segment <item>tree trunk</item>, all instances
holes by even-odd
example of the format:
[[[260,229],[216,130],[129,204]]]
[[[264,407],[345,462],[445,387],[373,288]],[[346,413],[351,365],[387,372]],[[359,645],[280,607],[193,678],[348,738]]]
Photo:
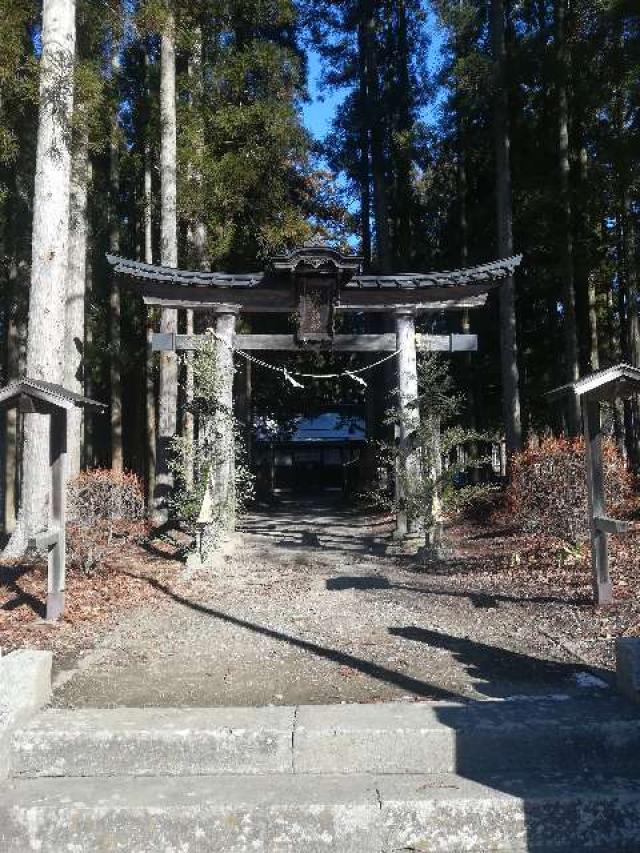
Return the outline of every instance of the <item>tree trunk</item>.
[[[640,339],[638,319],[638,296],[637,273],[635,261],[635,233],[631,203],[625,182],[621,180],[619,189],[618,230],[619,236],[618,245],[619,309],[621,328],[620,338],[621,342],[622,360],[635,367],[640,366]],[[637,394],[624,401],[625,444],[629,467],[637,472],[640,465],[640,450],[638,444],[638,438],[640,430],[640,415]]]
[[[587,354],[588,370],[597,371],[600,365],[599,352],[597,304],[597,290],[595,272],[591,259],[589,257],[586,273],[587,327],[588,343],[588,350]],[[585,146],[581,144],[580,151],[580,194],[582,202],[581,219],[581,226],[583,235],[587,234],[589,229],[589,218],[586,206],[585,196],[588,192],[589,175],[588,170],[588,155]]]
[[[613,120],[615,136],[616,210],[618,300],[620,323],[620,345],[622,360],[634,366],[640,366],[640,331],[638,317],[638,278],[636,252],[636,240],[633,198],[630,188],[632,177],[631,159],[633,155],[627,135],[627,96],[625,85],[628,73],[625,52],[625,31],[618,19],[615,26],[615,45],[613,71],[615,83],[613,101]],[[640,466],[640,409],[638,403],[638,394],[624,401],[625,444],[629,468],[637,472]]]
[[[376,257],[378,269],[383,273],[391,273],[391,256],[387,192],[387,173],[385,162],[384,128],[381,107],[381,93],[378,75],[377,46],[377,23],[375,14],[370,2],[362,2],[364,21],[364,45],[366,61],[368,100],[366,112],[370,135],[373,185]]]
[[[85,352],[90,355],[93,344],[93,319],[90,308],[92,300],[93,289],[94,247],[94,229],[90,213],[87,220],[87,245],[85,285],[86,289],[85,312]],[[91,409],[84,413],[84,441],[83,466],[88,469],[95,467],[95,416]],[[92,400],[95,395],[91,371],[87,369],[84,373],[84,395]],[[93,167],[90,157],[88,176],[89,186],[92,182]]]
[[[148,512],[153,513],[156,471],[156,409],[155,362],[152,347],[152,340],[155,329],[153,308],[146,308],[146,352],[145,375],[146,401],[146,455],[147,500]],[[153,264],[152,202],[152,183],[150,146],[147,142],[145,146],[144,186],[144,259],[147,264]]]
[[[39,113],[32,240],[32,259],[27,352],[27,376],[62,385],[64,378],[65,289],[68,256],[70,182],[71,168],[70,134],[73,109],[73,77],[75,46],[75,0],[44,0],[42,16]],[[29,414],[24,419],[23,479],[20,509],[16,526],[5,553],[13,558],[23,553],[30,537],[47,526],[49,513],[49,416]]]
[[[588,310],[589,344],[589,366],[591,371],[596,371],[600,369],[598,332],[597,309],[597,292],[595,279],[593,271],[590,271],[588,278],[587,286]]]
[[[123,450],[123,417],[121,367],[121,297],[120,288],[116,275],[112,276],[110,296],[110,344],[111,348],[110,373],[111,406],[110,411],[111,446],[111,467],[114,472],[121,473],[124,467]],[[114,116],[110,145],[110,229],[109,240],[110,252],[117,256],[120,252],[120,224],[119,220],[120,210],[120,132],[117,116]],[[117,76],[119,72],[119,57],[115,54],[112,59],[113,88],[117,88]]]
[[[5,534],[10,534],[14,531],[16,522],[16,504],[18,464],[18,431],[19,417],[16,407],[6,410],[4,429],[4,457],[3,476],[4,480],[3,497],[3,507],[4,513],[3,526]],[[11,314],[11,306],[6,312],[7,334],[6,343],[7,347],[6,360],[6,381],[11,382],[17,380],[18,376],[17,364],[18,360],[18,330]]]
[[[622,183],[622,241],[626,311],[625,346],[627,360],[633,367],[640,367],[640,329],[638,313],[638,265],[637,258],[635,213],[627,182]],[[627,402],[627,406],[630,410],[630,428],[626,437],[628,454],[632,469],[637,473],[640,467],[640,400],[638,394],[634,394]]]
[[[84,394],[85,346],[85,311],[87,240],[88,223],[87,212],[89,169],[88,133],[85,111],[82,107],[79,111],[72,166],[70,209],[70,230],[66,295],[65,362],[65,387],[79,394]],[[68,413],[67,426],[68,433],[67,450],[68,475],[72,478],[80,473],[82,461],[83,427],[83,410],[77,407]]]
[[[558,113],[558,153],[559,181],[562,233],[561,258],[563,307],[564,311],[563,321],[565,364],[565,379],[567,383],[575,382],[580,376],[576,316],[575,277],[574,263],[570,182],[568,96],[569,50],[566,37],[566,22],[567,0],[556,0],[556,34]],[[567,403],[568,427],[570,434],[576,435],[580,432],[581,418],[580,405],[577,397],[571,394],[571,400]]]
[[[366,271],[370,269],[372,251],[371,228],[370,157],[370,147],[369,132],[366,119],[367,113],[367,77],[365,47],[364,25],[361,20],[358,25],[358,77],[359,83],[358,104],[359,163],[360,218],[361,222],[362,252]]]
[[[155,499],[157,422],[156,407],[156,371],[154,354],[152,348],[152,341],[155,328],[155,311],[151,308],[145,308],[146,350],[145,373],[145,411],[146,431],[145,454],[147,508],[150,515],[153,515]],[[144,166],[144,196],[143,203],[144,261],[148,264],[153,264],[152,178],[152,158],[149,134],[149,118],[148,113],[145,117]],[[151,98],[149,80],[150,62],[148,44],[144,56],[145,68],[147,109]]]
[[[365,46],[366,42],[363,19],[358,24],[358,99],[359,171],[360,209],[362,246],[362,252],[364,259],[365,269],[369,270],[371,264],[372,246],[371,236],[370,147],[369,132],[366,119],[368,94],[367,89],[367,72]]]
[[[197,129],[191,152],[192,159],[190,173],[194,187],[193,194],[197,200],[188,229],[189,254],[191,262],[197,269],[206,270],[210,268],[207,250],[207,228],[202,218],[204,208],[203,185],[203,166],[206,144],[204,126],[198,122],[197,110],[201,109],[204,96],[204,44],[201,27],[196,27],[194,34],[194,45],[188,61],[188,73],[190,92],[190,108],[194,114],[194,124]],[[182,435],[188,450],[185,456],[185,485],[188,491],[192,490],[194,483],[194,458],[195,420],[193,410],[194,390],[194,376],[193,353],[187,353],[184,366],[184,412],[182,424]],[[194,333],[194,311],[188,308],[185,312],[185,332],[190,335]]]
[[[153,239],[152,216],[152,186],[151,153],[150,146],[147,141],[145,144],[144,184],[144,258],[146,263],[153,264]]]
[[[397,0],[397,44],[396,48],[398,81],[397,134],[394,134],[397,184],[397,190],[395,202],[396,236],[396,261],[403,270],[409,269],[411,252],[413,244],[411,236],[411,220],[413,187],[411,170],[412,166],[411,135],[412,122],[411,115],[411,83],[409,67],[410,61],[409,50],[406,0]]]
[[[510,159],[509,105],[506,84],[506,50],[503,0],[491,0],[491,19],[495,77],[494,130],[498,247],[499,257],[507,257],[513,254],[511,165]],[[520,450],[522,442],[517,351],[515,293],[513,277],[508,275],[500,289],[500,332],[501,368],[503,391],[503,413],[505,425],[507,450],[511,453]]]
[[[156,467],[156,396],[155,363],[152,347],[152,340],[155,329],[154,312],[153,308],[146,308],[146,363],[145,367],[146,411],[146,464],[147,486],[147,506],[149,513],[153,514],[155,489]]]
[[[28,259],[30,252],[29,235],[24,233],[24,217],[30,206],[32,189],[30,180],[25,180],[26,176],[16,170],[11,183],[5,206],[12,214],[6,221],[6,249],[8,257],[7,289],[4,295],[6,329],[5,374],[6,383],[15,381],[24,376],[26,363],[27,317],[30,265]],[[14,407],[5,411],[4,493],[4,533],[11,534],[15,528],[20,490],[21,473],[22,419]]]
[[[625,275],[625,293],[627,308],[627,347],[630,363],[635,367],[640,367],[640,331],[638,313],[638,270],[636,240],[636,229],[633,206],[629,193],[625,192],[623,202],[624,219],[623,224],[623,244]]]
[[[251,465],[252,449],[253,416],[252,397],[252,363],[242,358],[238,365],[235,376],[233,400],[236,420],[242,431],[243,447],[246,465]]]
[[[14,248],[15,256],[11,264],[9,274],[10,286],[6,295],[5,317],[7,326],[6,339],[6,379],[8,383],[16,381],[24,374],[26,331],[25,324],[19,319],[20,309],[18,304],[20,289],[28,287]],[[21,421],[16,407],[6,410],[5,430],[4,481],[4,532],[9,535],[14,531],[16,523],[17,499],[19,492],[19,449],[21,441]]]
[[[177,230],[177,188],[176,184],[177,160],[175,34],[175,20],[171,11],[166,22],[161,41],[161,72],[160,95],[161,130],[160,171],[161,185],[161,263],[166,266],[177,267],[178,257]],[[155,496],[154,502],[156,522],[162,523],[168,519],[168,501],[173,485],[173,476],[170,470],[171,444],[177,431],[177,397],[178,363],[175,353],[163,352],[160,357],[158,437],[157,442]],[[160,328],[161,333],[177,333],[177,309],[162,309]]]

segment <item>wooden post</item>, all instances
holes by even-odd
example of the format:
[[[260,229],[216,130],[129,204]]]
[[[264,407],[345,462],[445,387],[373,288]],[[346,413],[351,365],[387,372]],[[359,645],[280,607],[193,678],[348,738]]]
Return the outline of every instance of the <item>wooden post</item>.
[[[238,364],[234,390],[235,398],[236,417],[242,430],[247,465],[251,463],[252,421],[252,363],[243,359]]]
[[[409,519],[405,505],[404,482],[412,473],[410,454],[411,446],[411,435],[419,427],[419,415],[417,406],[413,405],[417,400],[418,392],[415,323],[415,315],[411,309],[399,309],[395,311],[396,339],[398,378],[398,394],[400,419],[398,435],[398,449],[396,487],[397,510],[396,519],[396,536],[401,537],[407,534],[413,526],[413,520]]]
[[[608,533],[598,525],[597,520],[605,516],[605,502],[600,403],[583,397],[582,402],[583,424],[585,443],[585,455],[592,552],[592,572],[595,603],[599,605],[610,603],[612,599],[612,587],[609,574],[608,555]]]
[[[219,413],[217,431],[220,435],[220,445],[226,457],[218,467],[215,499],[226,509],[232,509],[235,504],[235,461],[233,427],[233,382],[234,372],[233,353],[234,339],[238,309],[233,306],[223,306],[216,315],[216,366],[219,378],[218,393],[218,403]],[[230,511],[228,515],[228,529],[233,529],[235,525],[234,511]]]
[[[51,540],[48,544],[48,587],[46,616],[48,620],[57,620],[64,612],[65,590],[66,540],[65,530],[66,508],[66,467],[67,445],[67,412],[63,409],[54,409],[51,414],[50,444],[51,495],[49,528],[51,532]]]
[[[147,507],[150,514],[154,512],[154,502],[156,467],[156,388],[154,358],[152,344],[154,333],[155,319],[153,315],[153,309],[145,308],[145,317],[147,344],[145,367],[145,425],[146,429],[145,454],[147,480],[146,484],[147,490]]]
[[[192,408],[194,397],[194,376],[193,353],[189,351],[186,355],[185,376],[185,390],[183,427],[182,431],[188,450],[185,461],[186,466],[184,473],[186,490],[192,491],[194,483],[194,452],[195,424]],[[186,333],[188,337],[194,335],[194,310],[186,309]]]

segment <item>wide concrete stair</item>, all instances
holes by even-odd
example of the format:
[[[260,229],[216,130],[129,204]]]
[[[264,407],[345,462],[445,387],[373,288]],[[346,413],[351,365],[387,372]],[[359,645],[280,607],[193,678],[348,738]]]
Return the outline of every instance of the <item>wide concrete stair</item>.
[[[184,851],[354,851],[358,853],[404,851],[640,851],[640,715],[635,707],[610,698],[468,703],[402,703],[264,708],[45,710],[13,733],[9,779],[0,784],[0,851]]]

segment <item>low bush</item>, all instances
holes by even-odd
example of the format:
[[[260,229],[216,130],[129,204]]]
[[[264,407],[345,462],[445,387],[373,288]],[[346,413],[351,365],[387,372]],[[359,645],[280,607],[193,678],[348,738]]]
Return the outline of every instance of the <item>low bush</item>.
[[[127,544],[138,539],[146,533],[144,492],[138,477],[131,473],[116,473],[107,469],[95,469],[80,474],[67,484],[67,549],[70,563],[88,572],[95,570],[103,560]]]
[[[589,533],[584,441],[582,438],[573,439],[546,437],[537,445],[531,444],[523,451],[512,456],[510,481],[506,491],[503,513],[528,532],[549,534],[575,544],[586,539]],[[622,458],[613,442],[607,439],[603,444],[606,504],[607,514],[612,516],[628,517],[637,511],[638,500],[635,479],[626,469]]]
[[[495,483],[468,484],[460,488],[456,488],[450,485],[444,490],[443,499],[445,509],[448,515],[468,519],[473,522],[486,522],[502,504],[504,492],[502,485]]]

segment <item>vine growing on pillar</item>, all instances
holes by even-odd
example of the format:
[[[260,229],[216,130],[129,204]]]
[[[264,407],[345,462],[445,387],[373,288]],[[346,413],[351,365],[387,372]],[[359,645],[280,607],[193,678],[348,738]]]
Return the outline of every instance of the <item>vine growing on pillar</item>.
[[[447,362],[434,353],[419,355],[417,367],[418,379],[418,397],[409,403],[405,412],[396,404],[387,411],[386,422],[398,429],[403,423],[410,431],[411,437],[405,450],[395,443],[381,442],[378,446],[379,469],[395,470],[395,489],[379,490],[372,497],[375,503],[390,511],[405,513],[414,526],[424,532],[426,547],[437,557],[440,550],[442,525],[445,500],[453,494],[449,487],[459,469],[454,465],[443,466],[443,460],[455,443],[464,440],[466,433],[460,426],[452,427],[452,423],[461,408],[462,397],[456,393]]]
[[[501,434],[470,429],[457,422],[464,398],[456,392],[447,361],[432,353],[417,356],[418,396],[403,413],[397,404],[387,411],[386,422],[398,429],[402,423],[411,431],[411,438],[405,450],[396,443],[378,443],[378,470],[396,472],[395,488],[378,489],[366,497],[387,511],[404,513],[416,529],[424,533],[427,552],[436,557],[441,554],[443,518],[445,514],[470,513],[470,509],[480,511],[494,504],[497,496],[502,493],[502,485],[497,481],[493,463],[492,448],[499,448],[503,440]]]
[[[232,379],[223,375],[219,369],[214,336],[209,334],[202,347],[193,354],[193,400],[188,406],[194,417],[196,427],[193,440],[183,436],[173,438],[171,467],[176,483],[170,503],[172,512],[190,531],[201,534],[201,551],[209,551],[216,547],[225,531],[229,530],[235,517],[243,510],[254,495],[254,478],[249,467],[243,430],[231,410],[220,404],[220,389]]]
[[[418,420],[411,410],[403,415],[415,426],[410,446],[398,460],[397,466],[398,486],[396,500],[401,503],[407,517],[424,530],[425,544],[437,554],[441,546],[443,477],[442,454],[442,431],[460,409],[461,397],[454,392],[454,385],[447,363],[434,354],[428,353],[418,360],[418,398],[407,407],[418,410]],[[403,414],[397,408],[392,416],[396,423],[400,423]]]

